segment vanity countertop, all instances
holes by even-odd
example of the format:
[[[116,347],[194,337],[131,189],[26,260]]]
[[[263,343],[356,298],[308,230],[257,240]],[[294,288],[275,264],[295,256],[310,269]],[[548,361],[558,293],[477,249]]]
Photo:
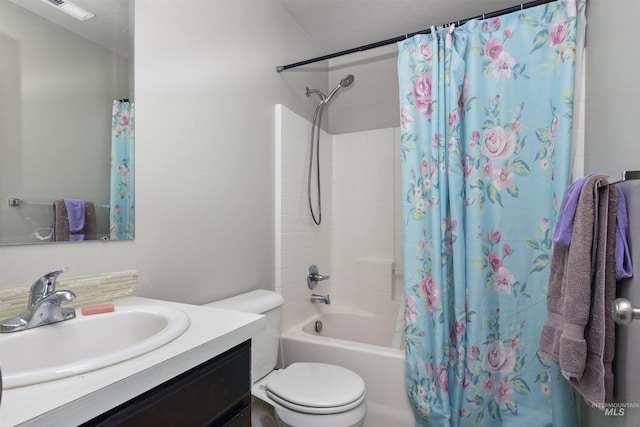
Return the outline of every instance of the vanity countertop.
[[[263,316],[259,315],[137,297],[130,297],[114,301],[115,308],[128,305],[151,305],[177,308],[188,314],[191,323],[188,329],[176,339],[157,349],[129,360],[101,369],[70,377],[28,386],[19,387],[3,391],[0,406],[0,426],[33,426],[78,425],[194,367],[255,336],[263,325]]]

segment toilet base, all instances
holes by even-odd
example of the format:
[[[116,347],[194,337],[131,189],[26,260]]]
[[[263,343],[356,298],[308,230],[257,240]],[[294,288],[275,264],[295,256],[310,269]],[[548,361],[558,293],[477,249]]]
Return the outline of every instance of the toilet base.
[[[363,426],[366,413],[366,403],[364,403],[351,410],[337,414],[321,415],[315,415],[305,414],[289,410],[280,406],[275,406],[274,409],[279,427],[359,427]]]

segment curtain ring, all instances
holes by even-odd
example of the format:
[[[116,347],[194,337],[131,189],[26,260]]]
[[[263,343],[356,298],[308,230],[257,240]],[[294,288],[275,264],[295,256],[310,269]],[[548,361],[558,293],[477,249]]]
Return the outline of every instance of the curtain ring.
[[[485,19],[485,15],[483,12],[482,17],[483,22]]]
[[[523,4],[521,4],[521,12],[523,9]]]

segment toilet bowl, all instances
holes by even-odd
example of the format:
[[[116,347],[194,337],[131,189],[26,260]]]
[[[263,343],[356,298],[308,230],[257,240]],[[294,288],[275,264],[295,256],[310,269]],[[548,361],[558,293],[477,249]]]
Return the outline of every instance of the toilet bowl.
[[[254,384],[252,391],[253,395],[273,406],[279,423],[283,426],[340,426],[349,427],[362,425],[366,413],[365,386],[361,377],[349,370],[335,365],[320,363],[295,363],[284,369],[276,370],[269,373],[266,377]]]
[[[284,369],[276,369],[279,343],[282,297],[273,291],[257,290],[226,299],[207,304],[210,307],[263,314],[267,317],[267,325],[262,333],[252,339],[252,395],[273,407],[279,425],[290,427],[358,427],[363,425],[366,413],[365,384],[361,377],[352,371],[336,365],[323,363],[294,363]]]

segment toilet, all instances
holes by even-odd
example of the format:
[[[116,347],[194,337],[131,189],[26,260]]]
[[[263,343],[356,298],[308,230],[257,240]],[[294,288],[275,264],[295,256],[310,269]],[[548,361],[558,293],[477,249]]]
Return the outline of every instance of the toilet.
[[[294,427],[355,427],[363,425],[366,413],[365,384],[361,377],[352,371],[336,365],[321,363],[294,363],[284,369],[276,369],[279,347],[281,314],[283,299],[281,295],[273,291],[255,290],[237,296],[213,302],[205,305],[209,307],[261,314],[266,316],[266,329],[252,339],[251,357],[252,381],[252,395],[273,407],[279,425]]]

